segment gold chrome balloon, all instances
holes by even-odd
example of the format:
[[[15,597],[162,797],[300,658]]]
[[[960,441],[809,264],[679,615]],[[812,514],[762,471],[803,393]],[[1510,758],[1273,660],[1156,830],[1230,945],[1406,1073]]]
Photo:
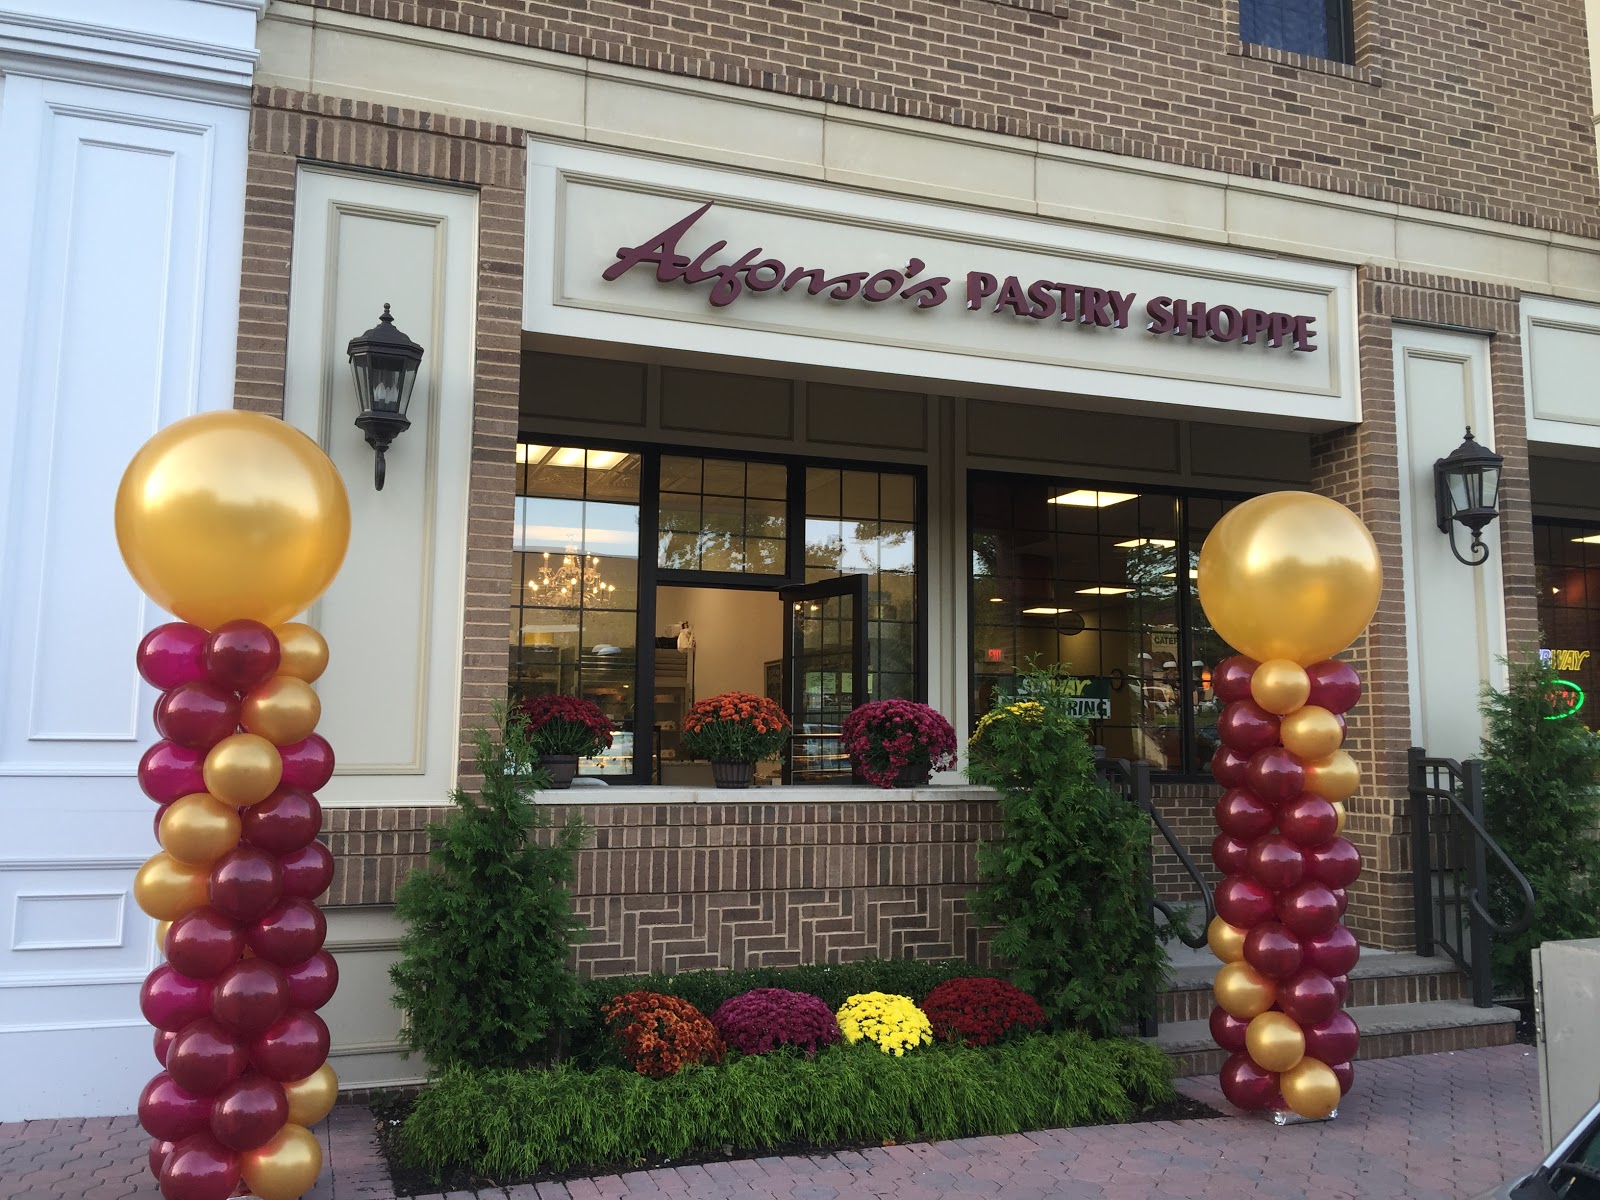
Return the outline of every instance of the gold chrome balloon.
[[[1334,803],[1342,802],[1354,793],[1359,783],[1359,769],[1353,758],[1344,750],[1337,750],[1325,758],[1309,761],[1304,764],[1303,790],[1317,795]]]
[[[142,911],[156,920],[171,921],[207,903],[208,868],[180,862],[164,851],[150,858],[137,872],[133,887],[134,898]]]
[[[1344,831],[1347,821],[1347,814],[1346,805],[1342,802],[1333,802],[1332,806],[1335,810],[1336,814],[1336,823],[1335,836],[1341,835]]]
[[[1250,684],[1252,697],[1259,706],[1271,713],[1281,715],[1293,713],[1304,705],[1309,697],[1311,685],[1310,677],[1299,664],[1282,658],[1262,662],[1251,676]]]
[[[1288,1071],[1303,1059],[1305,1051],[1305,1040],[1300,1025],[1281,1011],[1266,1011],[1251,1019],[1246,1030],[1246,1046],[1251,1059],[1264,1070],[1278,1072]]]
[[[1337,718],[1326,709],[1316,706],[1303,706],[1283,717],[1280,723],[1280,739],[1285,748],[1305,762],[1326,758],[1340,748],[1344,735]]]
[[[1329,1066],[1314,1058],[1306,1057],[1279,1076],[1279,1086],[1285,1101],[1293,1112],[1304,1118],[1316,1120],[1330,1116],[1338,1106],[1341,1094],[1338,1078]]]
[[[250,690],[243,698],[240,708],[240,723],[247,732],[259,735],[278,746],[286,746],[303,740],[314,731],[321,714],[320,700],[310,684],[294,676],[279,674]]]
[[[241,835],[241,824],[238,811],[207,793],[194,793],[174,801],[162,815],[159,828],[159,841],[167,852],[182,862],[199,866],[208,866],[237,845]]]
[[[337,1075],[326,1061],[317,1071],[304,1079],[283,1083],[282,1088],[288,1100],[288,1123],[309,1128],[327,1116],[336,1103],[338,1084]]]
[[[115,532],[124,561],[138,585],[157,605],[209,630],[231,619],[252,618],[274,627],[315,602],[335,576],[349,543],[350,515],[345,487],[331,461],[309,437],[282,421],[257,413],[230,409],[191,416],[159,430],[136,453],[120,481],[115,504]]]
[[[1304,667],[1342,651],[1363,631],[1376,611],[1382,588],[1381,560],[1372,535],[1352,511],[1332,499],[1306,492],[1286,491],[1255,497],[1227,512],[1208,535],[1199,558],[1197,587],[1203,610],[1219,637],[1236,651],[1261,661],[1286,658]]]
[[[158,953],[165,957],[165,938],[173,922],[169,920],[160,920],[155,927],[155,940]]]
[[[320,633],[310,625],[298,622],[281,625],[274,631],[280,646],[279,674],[296,677],[310,683],[315,682],[326,669],[329,656],[327,643]]]
[[[1214,994],[1218,1005],[1231,1015],[1242,1020],[1249,1020],[1269,1010],[1276,999],[1276,987],[1271,981],[1258,973],[1244,960],[1227,963],[1219,969],[1214,980]]]
[[[281,781],[282,761],[277,749],[272,743],[254,733],[233,734],[211,748],[204,761],[202,774],[209,793],[218,799],[237,808],[250,806],[266,798]]]
[[[1242,959],[1246,931],[1233,926],[1220,917],[1213,917],[1207,927],[1207,942],[1213,954],[1224,963],[1236,962]]]
[[[289,1122],[263,1146],[240,1155],[240,1170],[245,1183],[260,1200],[296,1200],[314,1185],[322,1166],[322,1150],[317,1138],[301,1125]]]

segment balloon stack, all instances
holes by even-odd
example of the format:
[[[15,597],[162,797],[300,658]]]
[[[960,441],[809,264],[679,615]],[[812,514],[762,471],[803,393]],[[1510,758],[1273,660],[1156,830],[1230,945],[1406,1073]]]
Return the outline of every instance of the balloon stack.
[[[1209,946],[1223,965],[1216,975],[1210,1029],[1218,1045],[1231,1054],[1220,1073],[1223,1092],[1237,1107],[1321,1120],[1332,1115],[1351,1084],[1359,1030],[1343,1008],[1360,946],[1341,920],[1362,863],[1360,852],[1344,837],[1345,803],[1358,786],[1358,765],[1344,749],[1345,717],[1363,691],[1355,669],[1331,656],[1359,636],[1375,612],[1381,587],[1380,561],[1370,534],[1355,515],[1329,498],[1289,491],[1258,497],[1225,514],[1202,548],[1198,588],[1203,609],[1220,637],[1241,652],[1213,670],[1213,693],[1225,706],[1218,720],[1219,747],[1212,762],[1214,778],[1226,789],[1217,804],[1212,859],[1224,876],[1214,892],[1216,915],[1208,931]]]
[[[139,786],[156,805],[155,834],[162,848],[135,875],[134,898],[157,925],[157,945],[166,960],[148,975],[139,996],[144,1017],[155,1027],[154,1054],[162,1068],[138,1097],[138,1117],[150,1136],[149,1165],[166,1200],[222,1200],[238,1194],[293,1200],[313,1187],[321,1169],[321,1144],[309,1128],[326,1117],[337,1097],[337,1078],[328,1063],[329,1030],[317,1012],[335,993],[338,966],[323,946],[327,923],[315,901],[332,879],[333,857],[317,839],[322,818],[315,792],[328,782],[335,766],[330,744],[314,732],[322,709],[313,685],[328,664],[328,645],[313,627],[286,620],[315,600],[333,579],[348,543],[349,504],[336,471],[314,442],[281,422],[256,414],[230,411],[189,418],[160,431],[136,455],[118,489],[116,523],[120,550],[137,583],[153,600],[184,619],[150,630],[136,650],[139,674],[161,693],[155,707],[156,741],[138,764]]]

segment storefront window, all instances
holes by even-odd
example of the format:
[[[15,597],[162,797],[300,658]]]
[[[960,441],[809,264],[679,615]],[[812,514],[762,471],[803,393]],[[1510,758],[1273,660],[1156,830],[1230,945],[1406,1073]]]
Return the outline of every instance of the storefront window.
[[[1561,678],[1575,684],[1584,697],[1574,716],[1592,730],[1600,728],[1600,664],[1595,653],[1600,650],[1600,522],[1540,521],[1534,524],[1535,559],[1542,652]]]
[[[661,487],[658,522],[658,564],[662,569],[784,576],[787,571],[787,468],[780,464],[729,459],[664,455],[661,460]]]
[[[511,693],[515,697],[554,693],[582,696],[597,703],[619,729],[610,752],[580,764],[581,774],[624,777],[633,771],[637,637],[640,460],[635,453],[520,443],[517,448],[518,491],[513,542]]]
[[[1232,501],[1177,495],[1140,486],[1112,487],[977,473],[972,478],[972,590],[974,715],[980,714],[1030,665],[1067,668],[1083,687],[1080,706],[1095,739],[1111,756],[1147,760],[1157,771],[1203,773],[1216,743],[1216,705],[1209,688],[1211,664],[1228,653],[1204,624],[1193,588],[1200,544]]]

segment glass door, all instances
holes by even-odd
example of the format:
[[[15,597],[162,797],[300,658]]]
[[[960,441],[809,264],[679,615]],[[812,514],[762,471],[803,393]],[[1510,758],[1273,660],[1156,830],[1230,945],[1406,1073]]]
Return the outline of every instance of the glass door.
[[[869,698],[867,657],[868,577],[858,573],[780,591],[785,613],[784,694],[794,729],[786,771],[787,783],[847,782],[852,771],[842,738],[842,725],[849,712]]]

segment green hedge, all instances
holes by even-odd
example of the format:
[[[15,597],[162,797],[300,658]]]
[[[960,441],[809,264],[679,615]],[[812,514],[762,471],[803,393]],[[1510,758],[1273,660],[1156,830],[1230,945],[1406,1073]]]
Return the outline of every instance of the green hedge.
[[[736,1056],[721,1067],[692,1067],[660,1081],[608,1066],[589,1073],[568,1065],[541,1071],[449,1071],[421,1095],[401,1130],[404,1154],[409,1164],[436,1175],[455,1167],[503,1182],[530,1176],[638,1162],[648,1157],[722,1151],[747,1154],[796,1143],[815,1145],[941,1139],[1120,1121],[1174,1097],[1171,1064],[1159,1050],[1125,1038],[1094,1041],[1080,1032],[1041,1035],[986,1050],[938,1045],[897,1058],[863,1045],[831,1047],[813,1059],[787,1054]]]

